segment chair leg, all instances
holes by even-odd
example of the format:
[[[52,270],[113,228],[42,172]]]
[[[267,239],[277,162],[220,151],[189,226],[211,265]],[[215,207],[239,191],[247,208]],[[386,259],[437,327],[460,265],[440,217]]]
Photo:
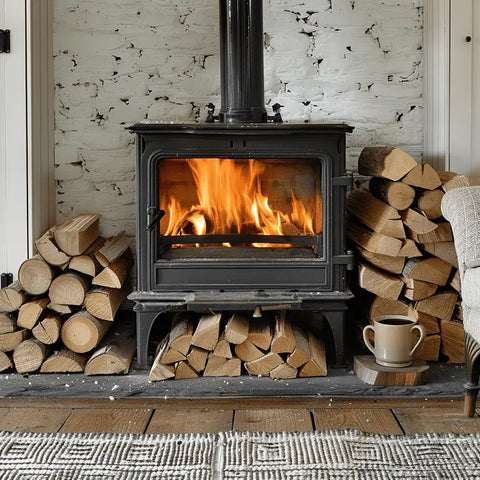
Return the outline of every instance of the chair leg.
[[[476,402],[480,388],[479,384],[480,372],[480,344],[473,339],[467,332],[465,335],[465,351],[467,375],[468,382],[465,386],[465,395],[464,414],[468,417],[473,417],[475,413]]]

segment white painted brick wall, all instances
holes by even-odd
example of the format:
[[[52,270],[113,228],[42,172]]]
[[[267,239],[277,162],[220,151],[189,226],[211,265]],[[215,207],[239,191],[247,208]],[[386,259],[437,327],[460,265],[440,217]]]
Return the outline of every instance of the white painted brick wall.
[[[135,227],[134,138],[125,130],[125,126],[146,119],[170,121],[205,118],[204,104],[212,102],[219,106],[219,77],[217,0],[55,0],[54,44],[56,93],[56,177],[58,185],[58,220],[79,211],[97,211],[103,214],[102,228],[106,234],[125,228],[133,237]],[[357,127],[349,139],[349,167],[355,170],[355,161],[362,146],[380,144],[399,145],[419,158],[422,151],[422,46],[423,0],[264,0],[266,41],[265,62],[266,104],[282,103],[284,119],[292,121],[345,121]]]

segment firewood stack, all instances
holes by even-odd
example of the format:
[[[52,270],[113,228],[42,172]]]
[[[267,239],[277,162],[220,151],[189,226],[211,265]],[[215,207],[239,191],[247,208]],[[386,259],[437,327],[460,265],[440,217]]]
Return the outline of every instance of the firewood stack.
[[[35,243],[38,255],[23,262],[18,271],[18,280],[0,291],[0,372],[13,367],[20,373],[40,372],[47,373],[84,372],[88,374],[127,373],[135,351],[135,335],[133,322],[116,323],[111,331],[118,310],[127,295],[125,282],[133,264],[133,258],[125,231],[107,240],[99,236],[99,214],[81,214],[63,224],[51,228]]]
[[[273,324],[262,318],[249,318],[245,315],[235,314],[230,315],[212,314],[203,315],[196,319],[187,312],[178,312],[173,319],[169,332],[159,343],[149,377],[149,381],[192,378],[200,377],[241,376],[243,368],[249,375],[270,377],[274,379],[289,379],[299,377],[327,376],[327,370],[324,344],[314,335],[289,322],[284,311],[279,311]]]
[[[394,314],[414,316],[426,329],[428,336],[417,352],[417,357],[425,360],[438,360],[441,352],[448,357],[448,363],[464,363],[464,335],[460,302],[460,285],[457,258],[450,225],[441,215],[441,202],[445,191],[477,181],[451,172],[437,171],[427,164],[418,164],[411,156],[399,149],[386,147],[370,147],[363,150],[359,159],[359,174],[371,177],[370,181],[353,190],[347,200],[347,210],[351,216],[347,226],[347,235],[354,242],[358,261],[358,286],[375,295],[369,311],[370,324],[376,316]]]

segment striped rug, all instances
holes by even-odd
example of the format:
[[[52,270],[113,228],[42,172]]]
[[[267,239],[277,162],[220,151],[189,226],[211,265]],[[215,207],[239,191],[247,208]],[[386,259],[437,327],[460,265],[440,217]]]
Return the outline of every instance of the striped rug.
[[[212,435],[116,435],[104,434],[50,434],[0,433],[0,479],[17,480],[199,480],[339,480],[454,479],[480,479],[480,435],[435,435],[391,436],[369,435],[354,431],[330,432],[265,434],[258,433],[229,432]]]

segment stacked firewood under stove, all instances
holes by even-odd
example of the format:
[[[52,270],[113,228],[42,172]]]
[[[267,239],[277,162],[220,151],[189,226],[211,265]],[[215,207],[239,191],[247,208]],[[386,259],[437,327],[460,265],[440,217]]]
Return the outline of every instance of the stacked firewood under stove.
[[[327,376],[327,370],[324,344],[312,332],[307,332],[287,320],[286,311],[278,311],[273,322],[265,318],[256,318],[238,314],[228,314],[212,313],[196,317],[186,312],[179,312],[174,316],[169,332],[159,343],[149,377],[149,381],[192,378],[200,377],[240,376],[243,372],[254,376],[263,376],[275,379],[289,379],[299,377]]]
[[[352,191],[347,200],[347,209],[351,216],[347,226],[347,235],[354,242],[357,255],[358,285],[375,296],[370,307],[368,321],[372,322],[376,316],[394,314],[414,316],[426,329],[428,335],[415,356],[425,360],[438,360],[441,350],[451,364],[464,362],[464,336],[460,298],[460,282],[457,258],[450,225],[442,216],[441,203],[445,191],[460,186],[474,184],[479,180],[443,171],[437,171],[427,164],[419,164],[408,154],[397,148],[373,147],[364,149],[359,159],[359,174],[373,177]]]
[[[135,351],[135,334],[133,322],[114,322],[118,309],[126,297],[127,291],[125,283],[133,263],[129,240],[124,231],[108,239],[99,236],[99,214],[82,214],[47,231],[36,243],[38,255],[23,262],[18,271],[18,280],[0,291],[0,372],[14,367],[19,374],[39,371],[43,373],[82,372],[88,374],[127,373]]]

